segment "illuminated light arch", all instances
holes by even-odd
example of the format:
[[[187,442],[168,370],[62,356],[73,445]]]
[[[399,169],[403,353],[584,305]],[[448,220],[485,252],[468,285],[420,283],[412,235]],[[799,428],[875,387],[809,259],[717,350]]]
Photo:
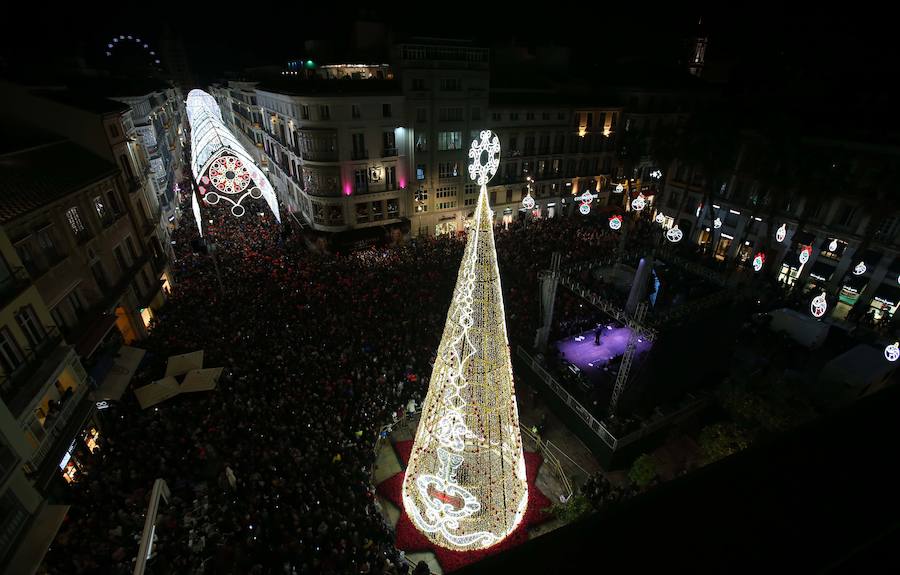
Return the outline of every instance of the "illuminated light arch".
[[[252,157],[224,124],[217,102],[211,95],[201,90],[192,90],[188,95],[186,106],[187,117],[191,127],[191,169],[205,203],[209,205],[215,205],[221,202],[229,204],[232,215],[239,217],[247,213],[242,203],[247,196],[253,198],[264,198],[277,221],[281,221],[276,195],[268,179],[256,165]],[[199,205],[194,205],[194,213],[199,229],[202,230]]]
[[[403,506],[414,526],[435,545],[459,551],[470,551],[489,547],[505,539],[523,520],[528,500],[528,491],[498,266],[486,186],[496,169],[490,161],[484,162],[484,141],[488,142],[489,157],[498,139],[486,130],[479,141],[472,142],[470,177],[481,184],[473,225],[470,229],[448,314],[402,487]]]
[[[132,46],[144,51],[152,64],[157,65],[161,64],[158,54],[152,48],[149,43],[133,35],[118,35],[110,39],[106,46],[105,52],[107,57],[112,57],[115,50],[122,46]]]
[[[826,292],[823,291],[822,294],[812,299],[810,306],[810,310],[812,315],[817,318],[821,318],[825,314],[827,310]]]

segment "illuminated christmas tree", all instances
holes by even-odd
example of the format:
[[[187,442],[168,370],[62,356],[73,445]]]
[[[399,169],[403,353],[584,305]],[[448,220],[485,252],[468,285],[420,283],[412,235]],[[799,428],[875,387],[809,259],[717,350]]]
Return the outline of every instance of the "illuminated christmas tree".
[[[528,498],[525,467],[492,224],[492,214],[487,199],[486,184],[498,169],[500,148],[499,139],[489,131],[482,131],[481,140],[472,142],[470,175],[481,187],[472,227],[469,231],[467,243],[402,488],[403,504],[414,525],[435,545],[457,550],[481,549],[495,544],[507,537],[523,519]]]

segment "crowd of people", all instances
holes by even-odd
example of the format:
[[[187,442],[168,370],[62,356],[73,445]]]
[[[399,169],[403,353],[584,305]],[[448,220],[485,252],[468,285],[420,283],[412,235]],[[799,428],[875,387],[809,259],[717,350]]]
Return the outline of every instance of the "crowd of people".
[[[160,508],[153,558],[155,573],[248,573],[293,575],[299,573],[402,573],[413,569],[392,544],[391,533],[376,505],[370,478],[375,459],[373,444],[379,428],[406,404],[423,400],[464,246],[465,237],[412,239],[400,245],[326,254],[311,253],[299,232],[277,224],[267,210],[248,209],[248,216],[236,219],[225,211],[209,210],[212,222],[203,234],[217,245],[214,257],[197,248],[198,230],[189,217],[175,233],[174,284],[167,303],[155,317],[149,338],[136,344],[148,351],[131,387],[139,387],[162,377],[168,356],[204,349],[204,365],[225,367],[215,391],[180,396],[143,411],[130,391],[102,415],[101,443],[71,491],[72,508],[42,567],[46,574],[132,573],[151,487],[158,477],[166,480],[172,496]],[[568,262],[591,259],[616,248],[616,238],[602,219],[566,217],[495,228],[511,346],[533,344],[539,313],[538,273],[549,266],[551,253],[561,251]]]

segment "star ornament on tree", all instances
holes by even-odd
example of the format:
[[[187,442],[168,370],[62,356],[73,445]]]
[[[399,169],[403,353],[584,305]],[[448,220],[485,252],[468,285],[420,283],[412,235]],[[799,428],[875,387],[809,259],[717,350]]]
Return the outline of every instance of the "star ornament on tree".
[[[500,152],[501,148],[499,138],[489,130],[483,130],[480,134],[480,140],[473,140],[469,152],[469,158],[472,160],[469,166],[470,179],[474,180],[480,185],[486,185],[495,174],[498,168],[500,160]]]

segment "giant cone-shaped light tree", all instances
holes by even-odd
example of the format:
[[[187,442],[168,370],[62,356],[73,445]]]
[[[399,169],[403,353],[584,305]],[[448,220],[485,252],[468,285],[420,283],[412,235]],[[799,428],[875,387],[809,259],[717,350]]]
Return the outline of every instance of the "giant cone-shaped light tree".
[[[402,488],[404,507],[415,526],[436,545],[456,550],[482,549],[498,543],[511,533],[524,517],[528,496],[525,467],[492,224],[492,215],[487,199],[486,184],[498,169],[500,150],[499,140],[491,131],[482,131],[480,140],[472,141],[470,175],[481,187],[474,219],[469,235]]]

